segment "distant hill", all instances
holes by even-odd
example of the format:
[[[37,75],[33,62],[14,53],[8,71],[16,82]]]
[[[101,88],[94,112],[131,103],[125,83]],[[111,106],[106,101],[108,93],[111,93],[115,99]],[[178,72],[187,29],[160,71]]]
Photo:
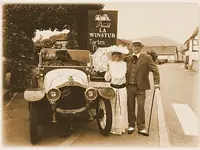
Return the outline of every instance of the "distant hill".
[[[165,37],[159,36],[152,36],[150,37],[144,37],[140,39],[145,46],[177,46],[179,48],[184,45],[182,44],[181,44],[171,39]],[[130,42],[133,40],[121,39],[117,39],[117,44],[123,45],[126,46],[132,43]]]
[[[153,36],[151,37],[144,37],[140,39],[144,45],[149,46],[162,46],[160,45],[167,46],[179,46],[177,47],[181,46],[181,44],[171,39],[165,37],[159,36]]]
[[[117,39],[117,45],[128,46],[132,43],[131,42],[130,40],[121,39]]]

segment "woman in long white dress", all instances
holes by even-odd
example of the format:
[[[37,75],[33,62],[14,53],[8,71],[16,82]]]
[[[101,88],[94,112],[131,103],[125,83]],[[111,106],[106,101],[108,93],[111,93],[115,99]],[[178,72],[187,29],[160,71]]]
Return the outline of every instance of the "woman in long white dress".
[[[122,58],[122,54],[126,54],[129,52],[128,51],[117,49],[118,50],[113,50],[107,51],[106,55],[109,61],[108,62],[108,68],[106,72],[104,77],[106,81],[110,81],[111,82],[110,86],[114,89],[115,93],[115,97],[111,100],[112,112],[112,116],[113,116],[111,132],[113,134],[120,134],[125,133],[125,132],[128,127],[128,123],[127,106],[127,98],[126,79],[126,72],[127,68],[126,66],[126,62],[124,62]]]

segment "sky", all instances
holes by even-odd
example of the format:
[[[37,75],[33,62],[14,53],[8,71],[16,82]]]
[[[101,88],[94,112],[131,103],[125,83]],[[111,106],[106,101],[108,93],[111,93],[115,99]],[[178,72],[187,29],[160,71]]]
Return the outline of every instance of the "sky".
[[[66,30],[64,30],[60,32],[55,30],[53,31],[47,30],[41,31],[37,30],[36,33],[35,37],[33,39],[34,43],[37,39],[39,39],[41,34],[43,40],[44,39],[51,37],[49,36],[52,36],[58,34],[64,33],[68,33],[70,31],[68,30],[64,29]]]
[[[105,5],[104,10],[118,10],[118,38],[132,39],[153,36],[163,36],[171,39],[176,41],[180,43],[184,43],[187,39],[199,25],[200,18],[199,14],[200,12],[200,8],[198,4],[180,3],[159,3],[161,4],[155,3],[111,3]]]
[[[156,36],[161,36],[169,38],[173,40],[182,44],[188,39],[199,24],[200,20],[200,5],[193,3],[129,3],[115,3],[110,3],[105,3],[104,2],[105,6],[103,10],[118,10],[118,38],[129,39],[129,40],[134,39],[139,39],[143,37]],[[45,33],[37,32],[34,40],[38,39],[40,34],[45,38],[49,38],[47,37],[60,33],[58,32],[43,31]]]

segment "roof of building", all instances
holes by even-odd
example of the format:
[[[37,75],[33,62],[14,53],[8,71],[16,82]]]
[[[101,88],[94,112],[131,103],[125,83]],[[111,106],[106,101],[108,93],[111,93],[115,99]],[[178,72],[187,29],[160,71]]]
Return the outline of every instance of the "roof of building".
[[[144,46],[142,50],[142,52],[146,52],[145,53],[148,51],[153,51],[151,50],[155,51],[158,55],[173,55],[177,53],[177,46]]]
[[[195,38],[199,31],[199,27],[197,27],[190,37],[186,40],[184,44],[188,43],[189,41],[190,40]]]

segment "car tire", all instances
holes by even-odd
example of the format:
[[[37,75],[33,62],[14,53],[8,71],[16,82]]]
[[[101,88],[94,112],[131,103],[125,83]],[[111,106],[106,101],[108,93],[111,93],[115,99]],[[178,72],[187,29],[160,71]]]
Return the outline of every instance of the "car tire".
[[[53,65],[54,66],[64,66],[66,64],[64,64],[60,61],[52,61],[47,64],[49,66]]]
[[[31,88],[38,88],[38,83],[36,70],[34,69],[33,68],[32,73],[31,84]]]
[[[71,127],[71,123],[67,122],[59,122],[59,137],[61,138],[65,138],[69,136],[70,135],[72,131]]]
[[[33,145],[37,143],[39,139],[38,132],[38,122],[37,109],[35,105],[34,106],[34,102],[31,102],[30,105],[30,119],[29,117],[30,125],[30,140]]]
[[[105,99],[101,98],[98,101],[98,105],[96,110],[97,118],[97,123],[99,130],[102,135],[106,136],[110,133],[112,125],[112,110],[110,100]],[[103,109],[102,107],[102,103],[105,107]],[[103,125],[103,119],[105,119],[104,121],[105,125]],[[105,115],[106,112],[106,117]],[[105,117],[107,118],[104,118]]]

